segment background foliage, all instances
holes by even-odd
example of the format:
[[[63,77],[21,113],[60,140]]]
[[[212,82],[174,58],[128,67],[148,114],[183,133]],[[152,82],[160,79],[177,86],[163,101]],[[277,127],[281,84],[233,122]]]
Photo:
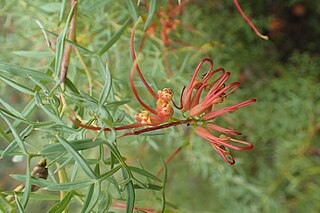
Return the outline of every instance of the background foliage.
[[[25,212],[45,212],[49,210],[57,212],[68,204],[70,210],[78,209],[95,204],[94,211],[99,212],[110,207],[111,197],[123,203],[130,199],[130,187],[120,184],[128,175],[128,170],[118,170],[113,176],[109,176],[110,165],[118,150],[126,165],[142,169],[133,174],[138,180],[146,184],[156,183],[153,177],[163,165],[161,158],[165,159],[179,146],[187,144],[179,155],[168,165],[167,180],[162,176],[158,186],[165,184],[167,211],[182,212],[320,212],[319,179],[320,149],[319,145],[320,131],[319,42],[320,27],[317,23],[320,15],[320,6],[313,1],[271,1],[265,0],[240,3],[251,19],[271,37],[271,41],[264,41],[256,36],[242,18],[231,1],[189,1],[175,18],[186,26],[179,25],[170,33],[169,38],[181,42],[172,42],[172,49],[167,52],[169,65],[173,75],[171,79],[166,76],[161,36],[160,9],[166,7],[167,1],[158,2],[152,21],[157,28],[156,33],[146,38],[142,50],[141,68],[147,79],[155,90],[170,87],[174,90],[177,98],[183,86],[187,84],[196,65],[204,57],[213,58],[216,67],[222,67],[232,72],[233,80],[241,80],[242,86],[229,101],[234,103],[254,97],[258,100],[255,104],[230,115],[234,128],[241,131],[244,138],[255,145],[254,150],[234,153],[238,162],[233,166],[226,165],[209,145],[196,136],[192,128],[175,127],[150,136],[132,136],[118,140],[116,150],[112,145],[113,134],[76,129],[66,117],[67,112],[58,108],[60,89],[56,87],[55,64],[58,58],[53,51],[60,47],[56,37],[62,33],[71,7],[64,1],[12,1],[0,0],[0,51],[1,65],[0,69],[1,149],[1,211],[13,211],[20,207],[5,201],[6,196],[19,184],[28,180],[32,169],[43,156],[47,159],[49,175],[41,190],[34,192],[17,194],[22,206],[27,203]],[[135,14],[147,19],[149,11],[144,1],[136,8],[128,1],[95,1],[83,0],[78,3],[77,22],[77,44],[82,47],[72,52],[68,76],[76,90],[68,86],[64,94],[66,105],[76,110],[84,119],[92,122],[95,115],[100,126],[127,124],[134,122],[133,115],[141,108],[134,99],[129,85],[128,76],[131,65],[129,46],[129,40]],[[159,191],[136,190],[136,206],[161,210],[163,186]],[[84,145],[85,149],[78,154],[73,151],[81,148],[68,145],[68,141],[94,137],[103,138],[100,145],[89,147],[90,142]],[[16,65],[48,74],[43,76],[28,74],[32,77],[24,76]],[[83,188],[76,185],[58,187],[59,175],[65,175],[65,182],[83,184]],[[142,41],[144,35],[142,23],[137,26],[136,46]],[[49,48],[37,21],[44,27],[53,50]],[[110,93],[106,99],[109,86],[105,84],[109,71],[112,77]],[[15,73],[5,72],[6,68],[3,63],[7,63],[10,70],[17,69]],[[144,170],[154,174],[147,179]],[[54,207],[61,197],[66,198]],[[92,192],[92,200],[85,197]],[[18,147],[11,149],[14,142]],[[150,98],[146,92],[145,101]],[[116,212],[125,210],[109,209]],[[23,151],[23,143],[28,152]],[[129,24],[120,31],[125,23]],[[9,174],[27,174],[22,176]],[[115,164],[113,168],[123,164]]]

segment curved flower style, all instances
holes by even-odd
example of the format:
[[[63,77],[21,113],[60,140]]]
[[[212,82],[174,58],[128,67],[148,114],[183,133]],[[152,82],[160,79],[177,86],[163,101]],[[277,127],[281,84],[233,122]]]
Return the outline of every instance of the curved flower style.
[[[211,123],[209,123],[207,128],[202,127],[200,126],[196,127],[196,134],[205,139],[209,141],[213,148],[221,155],[225,162],[229,164],[233,164],[236,162],[235,161],[232,155],[227,151],[225,147],[236,150],[249,150],[253,148],[252,144],[248,142],[239,140],[223,135],[222,134],[219,138],[213,135],[212,134],[210,130],[214,130],[219,132],[221,131],[227,133],[225,134],[234,135],[238,135],[238,132],[234,130],[226,129],[219,126],[217,126]],[[238,146],[231,143],[231,142],[236,143],[243,145],[244,146]],[[215,126],[210,126],[213,125]]]
[[[134,39],[135,29],[133,28],[130,41],[131,49],[132,59],[134,63],[130,71],[130,81],[131,87],[135,96],[138,101],[146,110],[142,110],[141,113],[135,115],[135,119],[140,123],[145,125],[149,125],[156,126],[160,124],[169,120],[169,119],[174,113],[173,109],[169,101],[171,101],[173,96],[173,92],[171,89],[167,88],[158,91],[158,95],[155,93],[144,78],[138,65],[136,61],[136,56],[134,48]],[[153,109],[143,102],[140,97],[134,83],[134,71],[136,71],[143,83],[150,93],[156,100],[157,109]],[[152,117],[150,113],[154,114]]]

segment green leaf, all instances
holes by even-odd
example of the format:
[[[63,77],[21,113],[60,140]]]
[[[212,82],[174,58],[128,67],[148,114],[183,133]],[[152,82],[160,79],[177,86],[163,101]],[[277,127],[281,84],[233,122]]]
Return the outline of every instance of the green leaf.
[[[90,186],[89,192],[85,202],[83,206],[82,213],[89,213],[94,208],[98,201],[101,193],[101,183],[100,181],[96,181],[93,185]],[[90,192],[92,194],[89,196]]]
[[[45,58],[49,58],[53,56],[52,52],[50,51],[14,51],[13,54],[20,56],[36,58],[41,58],[39,59]]]
[[[102,106],[106,101],[109,95],[111,87],[112,81],[109,68],[107,64],[106,67],[106,72],[105,72],[106,74],[105,83],[102,89],[102,91],[100,95],[99,102],[100,106]]]
[[[44,188],[51,184],[50,182],[44,179],[33,177],[31,176],[30,178],[32,186],[33,185],[35,185],[41,188]],[[24,182],[26,181],[26,177],[25,175],[17,174],[10,174],[10,176],[14,179],[19,181]]]
[[[50,118],[58,124],[63,125],[65,125],[59,116],[57,115],[53,112],[52,111],[48,106],[42,105],[41,107],[43,110],[49,117]]]
[[[63,212],[66,207],[67,207],[71,200],[74,194],[74,191],[71,191],[67,193],[66,194],[62,200],[51,207],[48,211],[48,213],[59,213]]]
[[[78,189],[86,187],[93,183],[93,181],[89,180],[85,181],[82,181],[66,183],[52,183],[48,185],[48,186],[43,189],[46,189],[52,191],[69,191]]]
[[[75,160],[89,177],[93,179],[95,179],[97,178],[95,174],[90,167],[83,157],[82,157],[74,147],[73,145],[72,145],[67,141],[63,138],[57,135],[56,136],[59,141],[65,148],[74,158]]]
[[[134,188],[137,189],[148,189],[152,190],[159,191],[163,189],[163,187],[158,185],[152,184],[147,184],[143,186],[143,187],[137,184],[134,184]]]
[[[139,14],[138,16],[137,6],[134,2],[134,0],[126,0],[127,5],[129,12],[131,15],[135,23],[138,19]]]
[[[19,67],[11,64],[3,63],[5,62],[0,62],[0,72],[6,73],[21,77],[25,78],[29,78],[27,77],[30,76],[37,80],[41,80],[49,82],[53,82],[54,80],[52,77],[44,73],[30,69],[26,68]]]
[[[42,89],[45,93],[47,96],[49,93],[49,91],[47,87],[39,81],[38,81],[34,79],[30,76],[29,75],[30,80],[36,85]]]
[[[85,101],[88,101],[92,103],[97,106],[98,105],[98,101],[93,97],[82,91],[79,91],[81,96],[83,97]]]
[[[30,155],[28,155],[27,160],[26,173],[26,177],[24,191],[22,199],[22,201],[21,201],[24,208],[26,208],[27,204],[29,200],[31,189],[31,167],[30,163],[31,159]]]
[[[76,178],[78,172],[79,164],[76,162],[74,162],[71,175],[70,176],[70,182],[74,182]]]
[[[0,196],[0,212],[14,212],[12,211],[13,207],[8,200],[7,200],[1,195]],[[0,193],[4,195],[6,195],[5,192]],[[10,196],[11,195],[13,195],[13,196],[15,195],[11,192]]]
[[[95,141],[94,142],[93,139],[88,138],[90,139],[74,140],[68,142],[77,150],[83,150],[92,148],[106,143],[106,141],[100,139]],[[65,147],[63,145],[59,143],[54,143],[56,144],[51,144],[45,145],[43,149],[39,152],[43,155],[46,155],[59,152],[58,153],[66,151]]]
[[[21,117],[25,117],[29,115],[35,107],[36,105],[35,101],[34,100],[33,98],[22,111],[21,113],[23,116]],[[30,121],[24,119],[24,120],[17,119],[17,121],[16,119],[13,123],[13,126],[17,127],[22,122],[30,123]]]
[[[125,188],[127,192],[127,196],[128,196],[126,204],[126,212],[128,213],[132,213],[134,209],[135,197],[135,193],[133,183],[131,179],[125,186]],[[128,179],[129,177],[127,172],[128,171],[123,168],[122,169],[123,178],[125,179]]]
[[[14,150],[15,152],[15,150],[18,146],[18,144],[16,140],[13,140],[5,149],[1,154],[1,158],[8,156],[15,155]],[[33,128],[30,124],[28,127],[23,130],[20,134],[20,138],[24,138],[31,134],[32,130],[33,132]]]
[[[73,157],[71,155],[68,159],[67,157],[67,160],[63,161],[62,164],[61,164],[56,168],[54,173],[55,173],[63,168],[71,162],[75,162],[73,161]]]
[[[59,116],[57,115],[53,112],[52,111],[48,106],[43,105],[41,98],[38,92],[36,92],[34,93],[35,97],[36,103],[39,107],[43,109],[43,110],[48,116],[50,118],[58,124],[63,125],[65,125]]]
[[[11,130],[12,133],[19,146],[21,150],[24,154],[27,154],[27,150],[26,149],[23,141],[20,136],[17,132],[16,130],[6,117],[4,115],[0,110],[0,115],[5,121],[8,125]]]
[[[16,116],[8,111],[5,110],[0,108],[0,112],[6,115],[7,116],[12,118],[12,119],[21,121],[28,124],[33,124],[33,123],[21,117]]]
[[[100,200],[99,203],[97,212],[109,212],[108,209],[109,209],[112,202],[112,197],[109,193],[108,195],[108,191],[105,190],[101,192]]]
[[[6,157],[11,155],[15,155],[15,153],[13,153],[14,151],[18,146],[17,142],[15,140],[9,144],[1,154],[1,158]]]
[[[17,82],[3,76],[0,76],[0,80],[1,79],[7,84],[17,90],[21,92],[29,95],[33,95],[34,93],[34,91],[28,88],[23,85],[22,85]]]
[[[0,99],[0,104],[1,104],[10,112],[17,117],[21,117],[25,119],[23,115],[18,111],[14,108],[8,103],[1,98]]]
[[[25,212],[23,207],[18,198],[19,197],[15,195],[14,198],[15,196],[15,201],[17,205],[18,209],[18,212],[20,213],[24,213]]]
[[[101,55],[107,51],[108,49],[112,47],[114,43],[118,40],[123,33],[128,24],[129,24],[130,21],[129,17],[125,22],[121,27],[121,28],[116,31],[116,32],[110,39],[106,44],[106,45],[102,47],[102,49],[97,53],[100,55]]]
[[[0,127],[0,134],[3,138],[4,139],[9,143],[12,139],[10,137],[10,135],[9,137],[7,133],[2,127],[1,125]]]
[[[55,84],[51,90],[48,94],[49,97],[52,97],[54,92],[55,92],[56,89],[61,88],[59,87],[62,81],[63,80],[58,79],[60,80],[57,80]]]
[[[97,176],[100,176],[100,167],[98,162],[95,167],[94,171]]]
[[[152,174],[144,170],[137,167],[129,166],[129,167],[131,171],[139,174],[146,177],[161,183],[162,181],[158,178]]]
[[[82,53],[86,53],[90,55],[94,55],[94,52],[91,51],[85,48],[74,42],[67,39],[65,39],[65,42],[74,47],[75,48],[79,49],[77,50],[84,52]],[[50,31],[46,30],[44,30],[44,31],[53,36],[57,38],[58,36],[58,35]]]
[[[164,172],[164,178],[162,192],[162,209],[161,211],[162,213],[165,212],[166,203],[165,192],[166,185],[167,181],[167,165],[165,161],[161,161],[163,162]]]
[[[117,159],[121,164],[125,164],[124,163],[123,159],[120,153],[116,147],[111,143],[105,142],[104,144],[109,147],[110,151]]]
[[[77,88],[69,78],[66,79],[66,84],[69,89],[76,94],[80,94],[78,89]]]
[[[154,15],[156,7],[157,1],[158,0],[151,0],[150,3],[150,7],[148,15],[146,22],[144,26],[144,30],[146,30],[150,24]]]
[[[66,0],[62,0],[60,8],[59,17],[59,22],[61,22],[63,17],[66,6]]]
[[[123,165],[119,165],[113,168],[109,171],[104,174],[100,175],[99,179],[102,180],[103,180],[111,176],[119,170],[122,166]]]
[[[37,200],[54,201],[60,200],[60,196],[56,195],[49,194],[45,194],[37,192],[31,192],[30,194],[30,198],[33,198]],[[23,192],[14,192],[18,197],[22,197],[23,196]],[[2,194],[7,195],[13,195],[13,192],[9,191],[10,192],[2,192]]]
[[[89,188],[87,194],[86,192],[86,197],[84,203],[82,207],[82,211],[80,212],[85,212],[89,204],[94,193],[94,188],[95,184],[93,184],[95,183],[91,184]]]
[[[130,99],[123,99],[120,101],[116,101],[107,103],[105,106],[108,108],[112,108],[120,106],[130,102]]]

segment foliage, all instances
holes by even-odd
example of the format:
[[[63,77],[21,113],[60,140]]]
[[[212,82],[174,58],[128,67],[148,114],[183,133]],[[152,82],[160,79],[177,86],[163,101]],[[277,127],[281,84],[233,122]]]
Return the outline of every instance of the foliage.
[[[277,41],[267,43],[255,35],[232,3],[218,0],[210,1],[203,8],[203,1],[190,1],[183,5],[177,15],[173,15],[168,23],[176,23],[170,28],[162,23],[168,17],[160,11],[168,12],[178,7],[178,1],[140,1],[139,5],[130,0],[116,1],[96,1],[82,0],[72,8],[67,1],[1,1],[0,12],[0,53],[1,57],[0,68],[0,134],[1,174],[4,180],[1,185],[0,212],[61,212],[66,211],[89,212],[148,212],[152,211],[189,212],[319,212],[319,132],[320,97],[319,82],[319,53],[291,49],[290,54],[279,51]],[[222,66],[232,71],[232,79],[241,81],[242,86],[226,103],[235,104],[253,97],[257,98],[257,103],[236,113],[215,120],[218,124],[231,125],[243,133],[241,139],[253,142],[255,149],[245,152],[235,152],[237,163],[233,166],[226,164],[203,139],[196,135],[193,127],[179,126],[145,133],[137,136],[119,137],[123,132],[115,131],[114,127],[135,123],[134,115],[141,109],[139,102],[135,100],[129,82],[129,72],[133,63],[130,58],[130,35],[135,23],[137,27],[135,41],[139,65],[150,86],[157,91],[169,86],[175,93],[174,99],[177,103],[182,87],[187,85],[198,62],[205,57],[212,57],[216,67]],[[257,25],[266,28],[273,15],[263,13],[265,0],[257,4],[243,3],[242,7]],[[67,80],[63,82],[60,77],[60,69],[68,44],[72,47],[71,56],[68,66]],[[78,121],[89,126],[96,125],[113,131],[93,131],[74,125],[68,117],[77,114]],[[144,85],[136,79],[136,85],[140,96],[150,105],[152,96],[143,89]],[[73,12],[76,13],[76,41],[72,41],[69,31]],[[182,151],[170,163],[165,161],[178,149]],[[283,7],[294,7],[298,2],[291,1]],[[169,32],[167,37],[162,35],[164,29]],[[313,48],[312,40],[307,44]]]

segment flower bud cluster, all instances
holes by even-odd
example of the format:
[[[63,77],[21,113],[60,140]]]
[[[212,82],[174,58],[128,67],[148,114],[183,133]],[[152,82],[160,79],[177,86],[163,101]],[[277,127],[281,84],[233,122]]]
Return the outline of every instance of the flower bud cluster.
[[[159,90],[158,93],[158,98],[156,102],[157,107],[156,108],[157,115],[152,116],[149,111],[145,110],[141,110],[141,113],[135,114],[135,118],[138,122],[142,124],[156,126],[160,124],[161,123],[168,121],[171,116],[173,116],[174,112],[174,111],[169,101],[171,101],[173,96],[173,92],[172,90],[168,88],[164,88],[163,90]]]

